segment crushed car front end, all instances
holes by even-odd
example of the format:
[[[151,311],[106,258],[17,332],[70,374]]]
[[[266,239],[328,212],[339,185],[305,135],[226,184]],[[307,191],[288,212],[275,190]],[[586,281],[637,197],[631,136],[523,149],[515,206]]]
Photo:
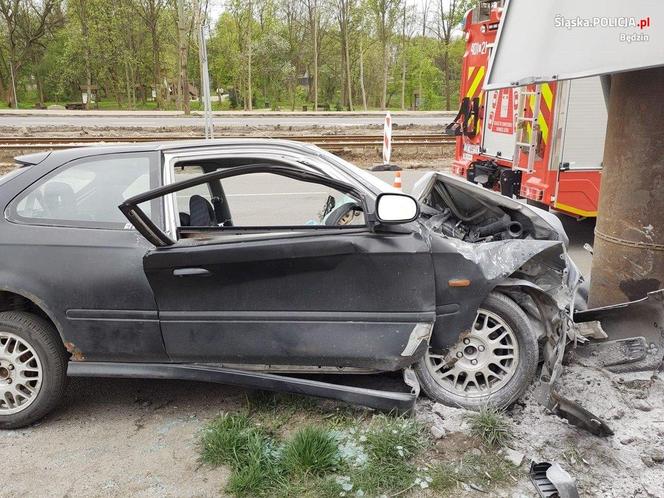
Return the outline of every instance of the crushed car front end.
[[[519,336],[519,316],[512,323],[506,316],[501,326],[500,318],[487,307],[487,302],[505,297],[517,304],[519,309],[505,310],[512,315],[525,314],[530,335],[535,337],[541,356],[534,353],[536,359],[543,360],[537,393],[543,404],[565,418],[603,433],[610,431],[601,420],[594,425],[588,420],[600,420],[590,414],[584,418],[581,407],[561,398],[553,388],[561,373],[563,355],[568,341],[585,340],[572,320],[575,308],[585,308],[585,301],[579,296],[585,280],[567,252],[569,241],[559,220],[552,214],[447,174],[438,172],[425,175],[415,187],[414,194],[422,206],[421,230],[429,238],[436,276],[437,315],[428,355],[421,361],[428,367],[418,369],[423,385],[448,401],[470,408],[490,404],[506,407],[524,393],[526,386],[515,386],[518,381],[530,383],[535,375],[535,368],[524,349],[530,348],[528,334]],[[500,330],[492,336],[485,333],[492,328]],[[495,348],[492,357],[483,349]]]

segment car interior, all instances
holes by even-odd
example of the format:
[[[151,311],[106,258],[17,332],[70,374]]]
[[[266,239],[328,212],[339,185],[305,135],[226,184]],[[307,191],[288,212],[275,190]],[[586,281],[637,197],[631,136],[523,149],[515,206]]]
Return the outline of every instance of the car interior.
[[[238,193],[228,195],[224,186],[232,185],[240,176],[233,179],[215,180],[199,186],[177,192],[178,220],[178,238],[194,237],[201,232],[207,232],[211,229],[221,229],[233,227],[249,228],[274,227],[274,221],[262,220],[255,216],[249,217],[246,212],[249,208],[256,211],[260,208],[278,212],[278,204],[273,193],[265,194],[254,194],[258,200],[244,201]],[[311,193],[322,199],[317,201],[315,212],[303,208],[302,220],[283,220],[283,225],[289,227],[304,226],[338,227],[347,225],[360,226],[365,225],[361,202],[347,195],[324,186],[317,186],[319,190],[325,189],[330,192],[317,191]],[[224,159],[223,165],[217,160],[210,160],[178,163],[175,167],[175,182],[181,181],[218,170],[253,163],[256,159],[246,158]],[[252,182],[251,175],[239,175],[247,181]],[[288,203],[288,193],[282,193]],[[289,179],[293,184],[302,182]],[[242,222],[236,223],[236,218]]]

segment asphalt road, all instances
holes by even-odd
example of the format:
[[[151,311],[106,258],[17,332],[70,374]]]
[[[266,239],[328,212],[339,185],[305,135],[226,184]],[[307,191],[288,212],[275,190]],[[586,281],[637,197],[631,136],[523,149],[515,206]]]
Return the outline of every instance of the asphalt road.
[[[204,121],[202,117],[167,116],[125,115],[117,115],[101,116],[97,115],[83,116],[78,114],[73,116],[59,115],[0,115],[0,127],[32,128],[37,127],[117,128],[134,127],[159,128],[199,127],[204,129]],[[214,126],[220,128],[274,128],[278,126],[282,128],[343,127],[353,127],[382,126],[385,118],[381,115],[357,115],[341,114],[332,116],[328,115],[314,116],[310,115],[246,116],[214,116],[213,121]],[[393,115],[393,123],[395,127],[411,125],[424,126],[443,126],[452,120],[451,115],[442,114],[404,115]]]

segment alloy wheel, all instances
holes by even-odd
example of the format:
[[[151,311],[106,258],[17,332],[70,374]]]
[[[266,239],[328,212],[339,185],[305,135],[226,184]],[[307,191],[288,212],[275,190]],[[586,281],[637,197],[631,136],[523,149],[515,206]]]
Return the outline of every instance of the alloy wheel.
[[[22,338],[12,333],[0,330],[0,415],[7,415],[17,413],[26,409],[36,399],[42,384],[43,374],[42,364],[34,348]]]
[[[479,309],[474,323],[470,330],[462,335],[457,343],[445,354],[427,353],[425,365],[435,380],[443,389],[456,395],[475,398],[488,396],[505,386],[516,372],[519,359],[519,348],[516,336],[513,331],[499,315],[484,309]]]

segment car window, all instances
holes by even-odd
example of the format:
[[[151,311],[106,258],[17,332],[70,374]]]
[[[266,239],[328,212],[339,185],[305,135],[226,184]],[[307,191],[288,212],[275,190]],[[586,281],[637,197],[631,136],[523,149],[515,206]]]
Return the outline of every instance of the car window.
[[[233,226],[238,227],[302,226],[311,225],[330,226],[365,225],[365,220],[360,201],[325,185],[301,181],[270,173],[254,173],[228,178],[221,180],[225,199],[229,209]]]
[[[77,160],[59,169],[25,191],[13,204],[10,217],[20,222],[92,228],[127,228],[127,220],[117,207],[126,199],[146,191],[154,186],[151,157],[147,155],[133,154],[120,154]],[[148,203],[141,207],[148,216],[152,215],[152,205]]]

